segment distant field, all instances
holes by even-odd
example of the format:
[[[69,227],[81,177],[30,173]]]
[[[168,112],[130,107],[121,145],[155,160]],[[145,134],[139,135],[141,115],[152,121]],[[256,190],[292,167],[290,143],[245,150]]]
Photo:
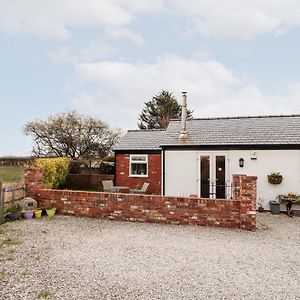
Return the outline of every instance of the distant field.
[[[24,174],[24,168],[18,167],[0,167],[0,181],[5,182],[7,182],[19,180],[23,178]]]

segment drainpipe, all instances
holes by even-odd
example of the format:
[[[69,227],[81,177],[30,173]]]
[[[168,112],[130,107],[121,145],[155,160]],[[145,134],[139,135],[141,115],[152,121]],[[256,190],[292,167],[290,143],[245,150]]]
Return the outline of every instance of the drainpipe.
[[[187,128],[186,128],[187,110],[187,92],[182,92],[183,98],[182,106],[181,123],[181,129],[179,137],[179,139],[186,139],[188,136]]]

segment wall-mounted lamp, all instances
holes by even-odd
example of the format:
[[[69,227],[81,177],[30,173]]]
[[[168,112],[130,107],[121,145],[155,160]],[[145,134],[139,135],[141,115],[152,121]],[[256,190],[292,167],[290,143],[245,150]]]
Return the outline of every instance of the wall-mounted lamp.
[[[244,167],[244,160],[245,159],[241,158],[239,160],[239,165],[241,168]]]

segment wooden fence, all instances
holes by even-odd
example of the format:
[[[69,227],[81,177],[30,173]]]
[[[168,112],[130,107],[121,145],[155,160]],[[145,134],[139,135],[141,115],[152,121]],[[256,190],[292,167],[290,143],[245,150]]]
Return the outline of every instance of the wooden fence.
[[[1,225],[4,221],[4,214],[5,208],[11,207],[17,205],[18,201],[23,199],[26,195],[25,190],[25,186],[23,181],[19,182],[9,183],[4,183],[0,182],[0,223]]]
[[[4,194],[2,186],[2,182],[0,182],[0,224],[4,223]]]

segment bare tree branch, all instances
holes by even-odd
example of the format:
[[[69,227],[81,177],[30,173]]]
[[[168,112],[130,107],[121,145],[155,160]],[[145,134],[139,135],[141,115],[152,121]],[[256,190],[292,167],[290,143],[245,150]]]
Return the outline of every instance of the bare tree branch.
[[[104,157],[110,153],[114,144],[117,142],[120,136],[120,130],[111,130],[108,125],[100,120],[90,117],[80,115],[75,112],[69,112],[51,116],[46,121],[40,120],[26,123],[24,130],[25,134],[33,137],[34,144],[33,149],[33,153],[38,156],[65,156],[73,159],[95,157]]]

